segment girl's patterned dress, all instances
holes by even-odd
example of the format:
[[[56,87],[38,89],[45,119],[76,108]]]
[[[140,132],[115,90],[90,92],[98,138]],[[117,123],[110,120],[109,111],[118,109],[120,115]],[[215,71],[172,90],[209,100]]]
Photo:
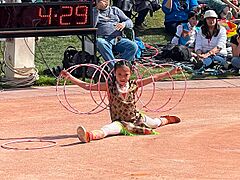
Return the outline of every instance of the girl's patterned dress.
[[[137,86],[136,81],[132,81],[130,80],[127,85],[129,86],[127,91],[124,93],[119,92],[117,82],[115,81],[109,82],[109,100],[110,112],[111,120],[114,121],[119,121],[122,125],[124,127],[122,133],[126,135],[147,134],[156,134],[158,133],[154,131],[144,123],[144,114],[140,113],[136,108],[136,93],[138,89],[138,84]]]

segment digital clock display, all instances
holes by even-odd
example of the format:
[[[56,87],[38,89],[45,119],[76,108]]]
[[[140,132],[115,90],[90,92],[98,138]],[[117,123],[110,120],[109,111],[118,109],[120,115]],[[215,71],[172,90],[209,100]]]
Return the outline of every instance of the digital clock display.
[[[7,4],[5,3],[0,5],[0,31],[25,30],[51,29],[68,28],[89,28],[93,27],[92,16],[92,2],[70,1],[65,2],[59,2],[37,3],[17,3]]]

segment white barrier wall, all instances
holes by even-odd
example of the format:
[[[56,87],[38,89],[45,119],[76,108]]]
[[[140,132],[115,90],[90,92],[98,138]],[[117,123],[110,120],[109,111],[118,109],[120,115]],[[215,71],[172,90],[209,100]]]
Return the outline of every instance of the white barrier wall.
[[[32,72],[35,72],[34,58],[35,50],[35,38],[16,38],[12,39],[7,39],[6,42],[6,47],[4,57],[4,59],[7,64],[5,68],[5,74],[6,78],[17,78],[26,77],[26,75]],[[18,72],[20,73],[15,73]]]

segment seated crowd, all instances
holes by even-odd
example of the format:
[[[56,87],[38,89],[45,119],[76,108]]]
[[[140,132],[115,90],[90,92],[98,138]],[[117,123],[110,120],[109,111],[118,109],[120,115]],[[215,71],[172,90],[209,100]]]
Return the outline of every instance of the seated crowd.
[[[240,26],[236,31],[237,33],[230,38],[227,37],[227,31],[225,27],[221,26],[220,20],[228,20],[233,21],[238,19],[240,10],[236,1],[232,2],[228,0],[178,0],[163,0],[161,7],[165,15],[165,19],[164,23],[166,32],[172,37],[171,44],[186,46],[191,52],[192,57],[202,62],[202,68],[207,68],[214,63],[219,63],[219,65],[226,69],[232,68],[231,69],[239,73],[240,65]],[[130,61],[134,61],[138,48],[137,44],[133,41],[123,36],[123,30],[126,28],[134,29],[136,31],[145,31],[144,20],[149,11],[153,12],[159,9],[157,8],[153,9],[153,4],[147,4],[136,3],[134,5],[130,3],[128,4],[133,6],[126,6],[126,2],[131,2],[133,1],[118,0],[113,3],[119,7],[109,5],[111,0],[98,0],[94,9],[94,23],[97,28],[97,47],[104,60],[109,61],[115,59],[114,52],[119,52],[121,59],[126,59]],[[135,20],[135,26],[131,19],[132,10],[137,9],[138,14]],[[230,40],[232,58],[229,59],[227,48],[227,44]],[[159,3],[157,0],[151,2]],[[133,8],[136,4],[140,5],[134,8]]]

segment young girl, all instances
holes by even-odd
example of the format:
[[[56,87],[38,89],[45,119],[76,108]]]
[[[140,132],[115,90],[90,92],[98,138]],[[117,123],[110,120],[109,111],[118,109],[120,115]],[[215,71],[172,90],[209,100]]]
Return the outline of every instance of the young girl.
[[[188,23],[183,23],[177,26],[177,31],[171,42],[172,44],[179,45],[183,45],[193,49],[196,36],[197,31],[196,26],[198,22],[197,17],[197,13],[193,11],[190,11],[188,15]]]
[[[109,80],[107,87],[106,82],[100,83],[100,91],[108,91],[109,97],[110,116],[111,116],[112,123],[104,126],[99,130],[88,131],[82,126],[78,126],[77,133],[78,137],[81,142],[89,142],[93,140],[101,139],[107,136],[112,135],[123,134],[127,135],[146,134],[157,134],[153,129],[168,124],[181,122],[179,118],[175,116],[163,116],[159,118],[151,118],[140,112],[136,109],[136,104],[135,95],[139,87],[144,86],[153,82],[151,78],[154,78],[154,81],[158,81],[164,78],[174,74],[178,73],[179,69],[177,67],[167,72],[156,74],[151,77],[135,80],[130,80],[131,72],[131,64],[127,61],[119,61],[115,63],[114,70],[114,76],[111,81]],[[67,71],[63,70],[60,74],[67,79],[68,79],[73,83],[87,90],[90,90],[90,84],[82,81],[74,77]],[[99,88],[97,84],[91,86],[91,90],[98,91]]]

